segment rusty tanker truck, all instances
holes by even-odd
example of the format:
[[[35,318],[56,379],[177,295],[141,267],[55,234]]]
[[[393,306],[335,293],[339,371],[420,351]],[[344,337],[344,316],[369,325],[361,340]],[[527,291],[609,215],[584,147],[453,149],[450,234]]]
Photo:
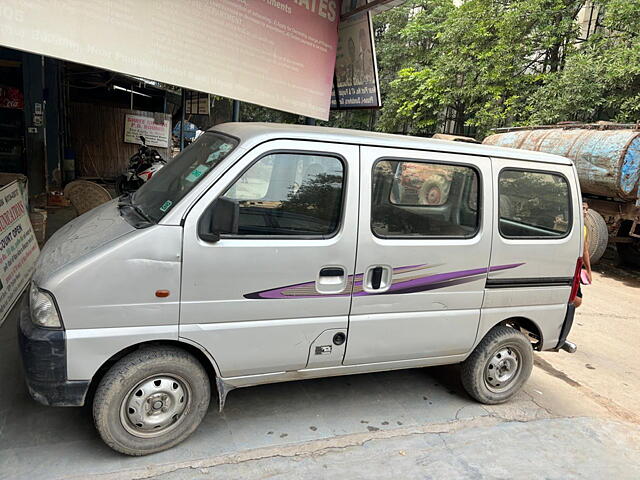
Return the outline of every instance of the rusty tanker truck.
[[[608,244],[615,244],[620,260],[626,264],[640,268],[640,124],[615,124],[609,123],[587,124],[575,124],[571,123],[552,126],[524,127],[502,129],[484,139],[483,143],[492,145],[553,153],[567,157],[574,161],[579,175],[583,199],[590,205],[586,218],[592,262],[597,262],[604,253]]]

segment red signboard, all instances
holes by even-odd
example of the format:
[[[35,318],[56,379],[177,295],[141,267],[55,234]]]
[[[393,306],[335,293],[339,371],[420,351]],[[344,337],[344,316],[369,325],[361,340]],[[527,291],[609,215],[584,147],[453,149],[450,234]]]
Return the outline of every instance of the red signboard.
[[[0,85],[0,108],[23,109],[24,107],[24,101],[22,92],[18,89],[13,87],[9,87]]]

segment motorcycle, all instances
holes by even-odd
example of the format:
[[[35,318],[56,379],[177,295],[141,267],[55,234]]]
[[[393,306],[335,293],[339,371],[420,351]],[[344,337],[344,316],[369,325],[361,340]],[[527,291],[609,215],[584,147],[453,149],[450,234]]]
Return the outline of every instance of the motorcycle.
[[[141,144],[137,152],[129,160],[129,164],[126,173],[116,178],[115,187],[117,194],[121,195],[134,192],[150,179],[158,171],[166,165],[166,160],[154,149],[146,146],[146,142],[144,136],[140,136]]]

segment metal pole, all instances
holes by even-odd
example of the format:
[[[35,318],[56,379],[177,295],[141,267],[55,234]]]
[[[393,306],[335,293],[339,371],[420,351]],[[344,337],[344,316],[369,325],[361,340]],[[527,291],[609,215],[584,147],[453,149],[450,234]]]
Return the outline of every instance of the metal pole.
[[[238,100],[233,100],[232,107],[232,121],[235,122],[239,122],[240,120],[240,101]]]
[[[180,150],[182,151],[184,148],[184,125],[185,121],[186,101],[186,92],[184,88],[181,91],[181,104],[182,108],[181,109],[180,132]]]

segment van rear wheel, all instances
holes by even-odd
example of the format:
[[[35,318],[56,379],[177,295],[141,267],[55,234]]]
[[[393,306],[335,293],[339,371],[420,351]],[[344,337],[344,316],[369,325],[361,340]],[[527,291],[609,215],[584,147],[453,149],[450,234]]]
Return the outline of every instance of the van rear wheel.
[[[533,351],[529,339],[519,331],[505,326],[498,326],[490,330],[468,358],[462,363],[461,377],[464,388],[474,399],[485,404],[496,404],[505,402],[515,395],[530,376],[533,365]]]
[[[94,423],[104,442],[115,450],[128,455],[139,456],[157,452],[171,448],[187,438],[198,426],[206,414],[210,399],[210,384],[206,371],[194,357],[179,348],[165,346],[156,348],[145,348],[129,354],[114,364],[99,383],[93,402]]]

